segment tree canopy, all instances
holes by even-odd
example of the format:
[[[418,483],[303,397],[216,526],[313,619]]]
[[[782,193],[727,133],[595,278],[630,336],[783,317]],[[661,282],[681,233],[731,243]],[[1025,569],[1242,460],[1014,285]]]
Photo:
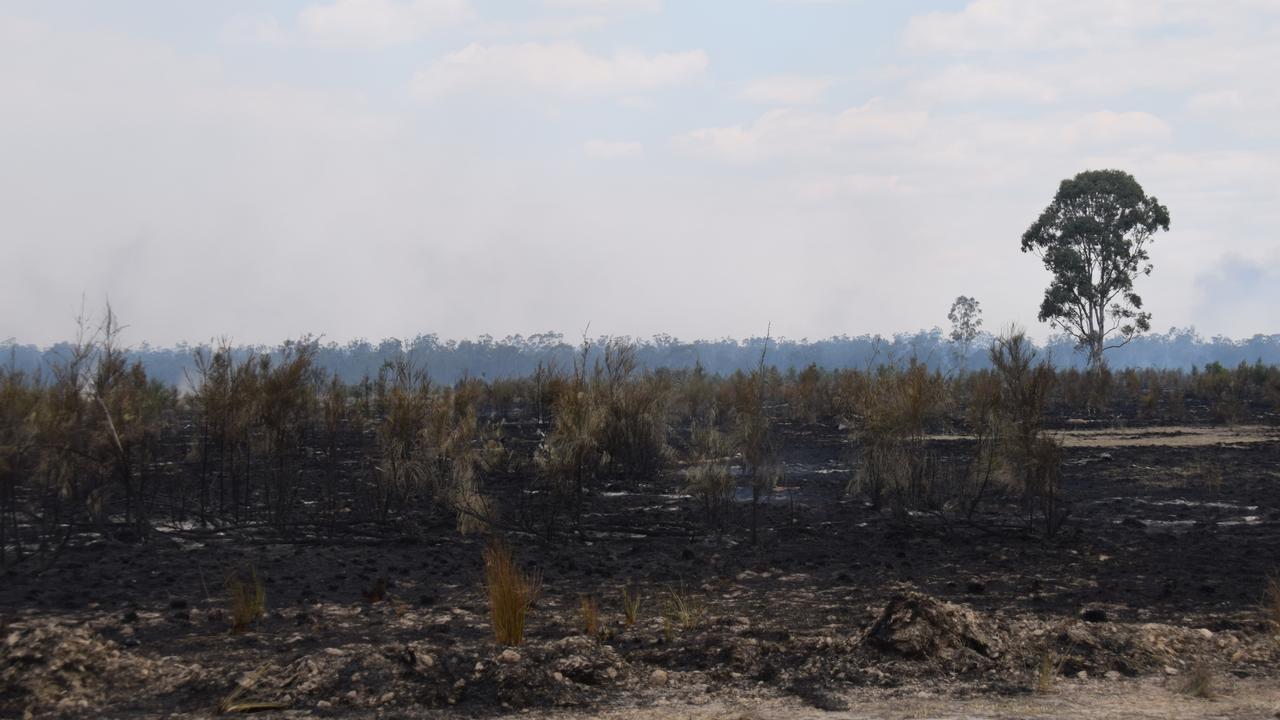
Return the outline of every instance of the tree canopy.
[[[958,367],[967,368],[970,349],[977,337],[983,323],[980,304],[974,297],[962,295],[956,298],[951,307],[947,316],[952,325],[952,329],[949,335],[950,340],[953,344]]]
[[[1144,311],[1142,298],[1133,290],[1135,277],[1152,273],[1148,247],[1156,231],[1169,229],[1169,211],[1154,198],[1147,196],[1133,176],[1121,170],[1086,171],[1062,182],[1050,205],[1022,236],[1021,251],[1037,253],[1053,276],[1042,302],[1038,318],[1072,336],[1080,347],[1088,350],[1090,367],[1100,366],[1105,350],[1122,346],[1150,328],[1150,313]]]

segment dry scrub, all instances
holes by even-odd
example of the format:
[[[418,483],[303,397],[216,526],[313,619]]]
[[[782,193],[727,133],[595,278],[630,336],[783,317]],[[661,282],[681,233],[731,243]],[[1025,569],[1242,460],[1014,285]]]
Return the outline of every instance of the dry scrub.
[[[527,615],[541,591],[541,576],[537,573],[527,573],[518,566],[510,549],[503,543],[495,541],[487,546],[483,552],[486,590],[489,598],[490,618],[495,639],[500,645],[517,646],[523,642]]]

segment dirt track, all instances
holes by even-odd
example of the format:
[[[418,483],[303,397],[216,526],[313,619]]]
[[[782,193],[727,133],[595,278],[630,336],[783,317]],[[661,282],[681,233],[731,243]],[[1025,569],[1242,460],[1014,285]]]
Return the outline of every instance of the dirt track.
[[[1051,694],[998,698],[962,698],[933,696],[926,690],[908,695],[860,692],[849,695],[849,711],[821,711],[793,700],[773,698],[757,700],[714,698],[699,706],[658,700],[649,708],[583,713],[574,712],[528,715],[549,720],[660,720],[1032,720],[1074,720],[1080,718],[1130,718],[1136,720],[1189,720],[1207,718],[1272,720],[1280,715],[1280,685],[1273,681],[1236,681],[1223,686],[1220,696],[1208,699],[1186,697],[1176,693],[1175,683],[1156,678],[1121,682],[1064,680]]]
[[[1270,426],[1247,425],[1231,427],[1162,426],[1154,427],[1098,429],[1065,429],[1050,433],[1066,447],[1089,448],[1128,447],[1157,447],[1188,448],[1275,442],[1280,441],[1280,430]],[[956,435],[937,435],[930,438],[936,440],[966,440],[968,436]]]

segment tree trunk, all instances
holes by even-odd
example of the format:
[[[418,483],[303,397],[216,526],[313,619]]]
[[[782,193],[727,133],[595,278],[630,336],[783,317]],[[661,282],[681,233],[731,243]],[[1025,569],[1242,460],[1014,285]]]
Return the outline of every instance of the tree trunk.
[[[1102,340],[1091,340],[1089,344],[1088,369],[1095,371],[1101,369],[1105,363],[1104,354],[1104,346]]]

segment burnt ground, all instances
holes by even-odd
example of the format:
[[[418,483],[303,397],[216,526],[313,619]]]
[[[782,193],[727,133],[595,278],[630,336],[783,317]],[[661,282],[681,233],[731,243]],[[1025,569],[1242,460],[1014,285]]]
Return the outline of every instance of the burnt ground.
[[[164,528],[146,545],[99,539],[69,548],[54,566],[38,576],[12,570],[0,585],[0,716],[204,717],[224,708],[283,716],[352,717],[496,716],[519,710],[540,715],[671,717],[906,716],[954,713],[1009,717],[1037,716],[1036,698],[1062,698],[1090,687],[1091,697],[1178,698],[1168,716],[1269,716],[1280,708],[1280,644],[1261,609],[1268,575],[1280,570],[1280,438],[1270,433],[1166,429],[1068,442],[1062,491],[1071,516],[1061,533],[1048,542],[1027,531],[1013,511],[985,513],[971,522],[926,515],[899,522],[845,492],[850,470],[844,435],[833,428],[782,426],[787,472],[782,489],[763,506],[760,542],[751,545],[745,504],[728,532],[708,533],[697,503],[682,494],[678,474],[645,486],[608,488],[591,499],[582,536],[546,542],[534,534],[507,534],[522,562],[543,572],[544,590],[530,617],[526,644],[507,654],[492,642],[482,584],[481,537],[459,537],[450,518],[396,538],[287,536],[262,531]],[[264,577],[268,616],[248,634],[229,635],[223,577],[250,564]],[[599,597],[604,637],[587,638],[581,628],[579,598]],[[619,592],[629,584],[642,594],[639,622],[624,627]],[[1181,697],[1177,691],[1199,674],[1209,679],[1216,701]],[[930,443],[940,458],[962,458],[969,450],[967,440],[939,438]],[[1099,704],[1096,716],[1140,715],[1138,704]],[[1089,702],[1047,703],[1049,716],[1071,717]],[[688,597],[694,610],[680,619],[667,609],[673,592]],[[387,598],[371,603],[363,596],[385,577]],[[514,503],[514,487],[495,490],[501,502]]]

